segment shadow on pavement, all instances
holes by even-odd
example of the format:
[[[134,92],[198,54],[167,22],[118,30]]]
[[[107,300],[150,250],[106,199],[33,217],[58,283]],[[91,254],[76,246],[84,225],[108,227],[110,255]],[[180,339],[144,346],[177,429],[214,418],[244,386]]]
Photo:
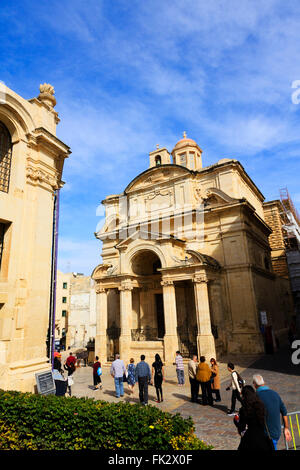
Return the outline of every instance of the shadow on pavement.
[[[279,373],[297,376],[300,376],[300,365],[296,365],[292,363],[292,354],[295,351],[287,347],[281,349],[273,354],[268,354],[262,357],[250,365],[249,364],[248,370],[253,369],[271,371]]]

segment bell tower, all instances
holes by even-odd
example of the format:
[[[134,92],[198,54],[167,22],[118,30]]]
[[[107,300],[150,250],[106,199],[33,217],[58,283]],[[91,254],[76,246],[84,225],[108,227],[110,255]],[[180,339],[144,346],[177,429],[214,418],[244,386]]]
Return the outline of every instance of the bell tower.
[[[173,160],[173,164],[180,165],[194,171],[198,170],[202,168],[202,156],[201,158],[202,151],[196,142],[192,139],[186,137],[186,132],[183,133],[183,138],[177,143],[172,151]]]
[[[171,164],[171,159],[170,154],[166,148],[159,148],[159,145],[156,145],[156,150],[149,153],[150,161],[150,168],[161,166],[159,165]]]

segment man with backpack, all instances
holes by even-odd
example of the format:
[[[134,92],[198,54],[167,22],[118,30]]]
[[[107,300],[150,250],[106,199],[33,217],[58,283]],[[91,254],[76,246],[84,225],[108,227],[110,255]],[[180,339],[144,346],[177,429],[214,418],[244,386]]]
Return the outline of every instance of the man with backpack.
[[[230,362],[227,364],[227,368],[231,375],[231,385],[226,388],[227,392],[231,387],[232,389],[231,407],[228,411],[227,413],[230,417],[235,415],[235,410],[236,400],[237,400],[241,403],[242,403],[241,396],[240,396],[242,388],[244,384],[244,382],[242,378],[238,373],[238,372],[234,370],[234,364]]]

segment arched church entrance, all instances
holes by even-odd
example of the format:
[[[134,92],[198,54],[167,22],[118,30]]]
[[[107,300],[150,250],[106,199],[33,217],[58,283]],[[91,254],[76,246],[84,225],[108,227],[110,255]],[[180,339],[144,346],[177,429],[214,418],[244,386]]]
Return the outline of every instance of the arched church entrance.
[[[131,267],[133,274],[137,276],[138,283],[138,287],[133,289],[132,300],[132,328],[131,332],[133,341],[153,341],[162,340],[165,334],[164,308],[161,282],[162,278],[160,270],[162,266],[158,255],[150,250],[144,249],[137,252],[133,257],[131,261]]]

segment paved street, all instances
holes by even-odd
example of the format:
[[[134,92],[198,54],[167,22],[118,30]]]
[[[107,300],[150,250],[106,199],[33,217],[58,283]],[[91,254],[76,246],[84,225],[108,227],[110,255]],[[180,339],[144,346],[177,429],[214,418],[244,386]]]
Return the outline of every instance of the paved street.
[[[289,351],[285,350],[271,355],[261,357],[225,358],[220,362],[221,386],[221,395],[222,401],[213,407],[204,406],[190,402],[190,388],[186,372],[186,384],[182,387],[177,385],[175,367],[170,366],[166,367],[166,379],[163,385],[164,403],[156,404],[154,400],[156,396],[154,387],[149,387],[149,404],[160,407],[163,411],[178,412],[185,417],[191,416],[195,423],[197,437],[212,445],[217,449],[237,449],[240,439],[237,433],[231,417],[227,417],[227,407],[230,403],[231,393],[225,390],[229,380],[229,376],[226,365],[229,358],[235,365],[237,370],[241,373],[247,384],[252,384],[252,374],[259,373],[264,377],[265,383],[280,394],[289,412],[300,410],[300,367],[291,364]],[[79,397],[87,397],[114,402],[121,400],[132,403],[139,403],[138,390],[137,384],[133,395],[129,394],[127,384],[125,384],[125,397],[119,399],[115,398],[114,383],[109,373],[110,366],[104,365],[102,378],[103,391],[93,391],[92,367],[81,367],[77,369],[74,378],[74,384],[72,388],[72,395]],[[278,448],[284,448],[284,443],[281,437]],[[63,359],[67,354],[63,353]]]

